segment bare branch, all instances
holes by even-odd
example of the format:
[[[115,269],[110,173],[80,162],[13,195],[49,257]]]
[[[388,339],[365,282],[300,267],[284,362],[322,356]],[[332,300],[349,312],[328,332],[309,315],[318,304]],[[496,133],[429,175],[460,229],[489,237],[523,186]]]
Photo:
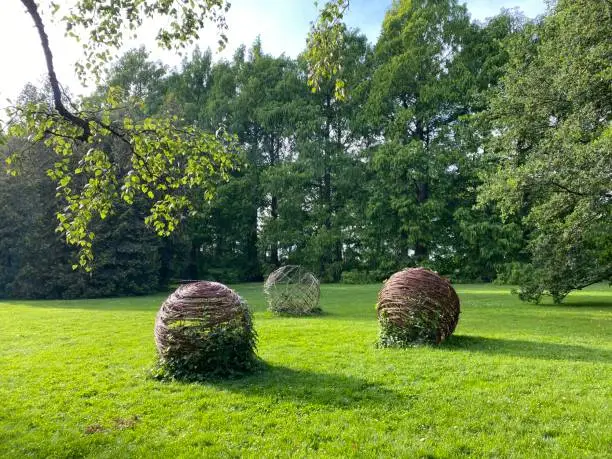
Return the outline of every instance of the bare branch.
[[[65,119],[74,125],[82,129],[82,133],[78,139],[85,142],[88,141],[91,135],[89,121],[76,116],[65,107],[62,100],[62,91],[54,69],[53,56],[50,48],[48,36],[46,32],[36,4],[33,0],[21,0],[34,22],[38,32],[45,57],[49,79],[53,95],[54,105],[58,113]]]
[[[553,186],[570,194],[586,197],[590,196],[590,194],[577,191],[570,189],[563,185],[557,182],[549,181],[548,183]]]

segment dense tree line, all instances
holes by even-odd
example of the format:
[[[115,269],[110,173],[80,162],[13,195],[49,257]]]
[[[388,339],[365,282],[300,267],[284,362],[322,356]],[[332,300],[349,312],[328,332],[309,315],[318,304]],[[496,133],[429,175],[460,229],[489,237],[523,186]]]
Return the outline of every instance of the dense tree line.
[[[91,273],[71,269],[78,255],[55,231],[57,214],[66,204],[56,197],[57,185],[46,172],[58,158],[53,150],[17,137],[5,138],[4,153],[27,146],[19,176],[0,176],[0,295],[48,298],[150,293],[177,279],[216,279],[224,282],[257,281],[280,264],[302,264],[326,282],[378,282],[404,266],[426,265],[457,281],[504,281],[521,283],[523,298],[536,300],[547,291],[559,301],[572,289],[612,277],[610,100],[610,5],[598,0],[559,1],[546,17],[533,22],[509,11],[482,24],[471,22],[466,9],[455,1],[397,1],[386,15],[377,44],[372,45],[357,31],[347,32],[341,47],[341,69],[313,93],[308,87],[308,67],[304,58],[271,57],[259,41],[238,50],[232,59],[215,62],[210,51],[197,50],[175,71],[149,59],[146,49],[128,51],[111,69],[103,86],[87,99],[92,105],[113,87],[140,103],[121,108],[134,121],[161,114],[177,117],[186,126],[214,132],[221,127],[236,136],[242,156],[228,181],[217,176],[215,187],[190,191],[195,207],[170,237],[161,239],[141,222],[148,211],[146,196],[138,197],[132,205],[118,205],[106,219],[94,219],[92,245],[95,256]],[[119,164],[130,156],[125,145],[109,137],[104,147]],[[49,101],[48,90],[27,87],[22,98]],[[335,97],[340,86],[348,96]]]

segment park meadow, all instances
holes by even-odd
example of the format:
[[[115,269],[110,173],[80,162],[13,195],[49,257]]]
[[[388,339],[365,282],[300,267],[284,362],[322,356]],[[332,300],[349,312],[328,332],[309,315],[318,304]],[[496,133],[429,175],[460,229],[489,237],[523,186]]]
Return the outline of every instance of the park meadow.
[[[543,458],[612,458],[612,0],[7,0],[0,9],[3,70],[0,79],[0,458]]]
[[[455,285],[461,304],[460,322],[453,336],[438,347],[420,346],[404,349],[381,349],[376,346],[378,327],[374,307],[379,285],[322,285],[321,300],[324,315],[303,318],[278,317],[268,313],[260,284],[241,284],[232,286],[252,307],[258,338],[259,370],[245,377],[194,383],[159,381],[150,376],[157,355],[152,333],[156,314],[166,295],[94,300],[0,302],[0,457],[367,457],[609,457],[612,439],[609,425],[612,371],[612,289],[603,283],[571,294],[562,305],[523,303],[509,293],[509,287],[493,285]]]

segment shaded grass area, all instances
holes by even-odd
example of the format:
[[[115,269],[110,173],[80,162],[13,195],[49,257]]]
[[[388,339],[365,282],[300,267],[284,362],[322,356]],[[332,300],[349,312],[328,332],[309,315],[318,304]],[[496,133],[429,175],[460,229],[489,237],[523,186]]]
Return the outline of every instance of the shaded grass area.
[[[609,457],[612,445],[609,421],[612,373],[612,289],[601,285],[570,295],[565,305],[536,305],[522,304],[502,286],[458,285],[463,310],[455,335],[439,348],[425,347],[404,350],[376,348],[377,328],[374,305],[379,286],[323,285],[322,295],[323,316],[303,318],[274,317],[266,310],[260,284],[234,286],[254,308],[262,366],[258,372],[242,379],[195,384],[158,382],[147,376],[156,356],[152,337],[155,314],[165,296],[78,301],[0,302],[0,457],[46,456],[147,457],[239,456],[406,457],[577,457]]]

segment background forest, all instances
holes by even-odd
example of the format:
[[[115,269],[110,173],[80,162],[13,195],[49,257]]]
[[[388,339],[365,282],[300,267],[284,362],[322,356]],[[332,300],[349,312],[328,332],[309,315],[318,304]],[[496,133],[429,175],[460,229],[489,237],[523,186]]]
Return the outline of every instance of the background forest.
[[[197,50],[176,70],[151,60],[146,49],[135,49],[122,56],[106,77],[106,85],[89,96],[91,105],[113,86],[141,102],[123,108],[134,120],[162,114],[179,117],[186,125],[214,132],[222,126],[237,137],[242,150],[240,164],[228,181],[218,180],[216,192],[192,190],[199,205],[168,238],[160,238],[142,222],[148,213],[145,198],[115,208],[114,213],[93,223],[93,271],[73,270],[76,253],[57,231],[57,213],[66,204],[56,197],[57,184],[47,172],[58,159],[55,152],[24,137],[2,135],[1,155],[6,158],[13,149],[26,149],[19,176],[0,174],[0,297],[65,298],[144,294],[162,289],[177,279],[206,279],[227,282],[258,281],[281,264],[302,264],[326,282],[364,283],[381,281],[400,268],[425,265],[456,281],[496,281],[521,285],[522,299],[539,300],[544,293],[559,301],[571,290],[612,278],[612,215],[611,46],[612,8],[608,2],[596,0],[558,1],[545,16],[532,21],[510,10],[484,23],[472,23],[465,7],[452,0],[396,2],[386,15],[377,44],[371,44],[357,31],[348,31],[342,45],[342,70],[316,92],[309,90],[306,60],[267,55],[260,40],[237,51],[232,60],[215,61],[211,52]],[[49,89],[26,86],[21,101],[50,101]],[[118,162],[129,153],[121,142],[111,139],[105,147]],[[335,98],[336,80],[343,82],[347,98]]]

